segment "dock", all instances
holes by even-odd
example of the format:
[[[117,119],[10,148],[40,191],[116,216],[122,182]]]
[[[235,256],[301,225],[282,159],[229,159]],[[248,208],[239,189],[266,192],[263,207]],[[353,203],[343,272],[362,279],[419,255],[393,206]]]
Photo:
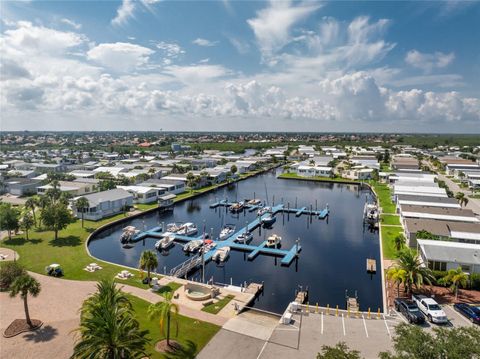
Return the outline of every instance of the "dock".
[[[299,304],[303,304],[307,301],[308,297],[308,292],[306,291],[299,291],[296,296],[295,300],[293,301]]]

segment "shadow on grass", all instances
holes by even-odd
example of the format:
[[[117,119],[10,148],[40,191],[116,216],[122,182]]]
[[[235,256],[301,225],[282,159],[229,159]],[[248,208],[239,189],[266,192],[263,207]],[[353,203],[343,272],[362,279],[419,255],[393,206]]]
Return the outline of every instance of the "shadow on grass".
[[[27,240],[23,237],[16,237],[18,238],[7,239],[2,242],[6,244],[6,245],[19,246],[21,246],[27,243],[34,244],[38,244],[44,241],[41,239],[31,239]]]
[[[173,352],[169,353],[165,353],[164,356],[169,359],[182,358],[191,359],[195,358],[195,355],[197,351],[197,346],[193,341],[189,340],[184,344],[182,344],[180,348],[179,348]]]
[[[88,233],[91,233],[95,231],[96,229],[97,228],[85,227],[84,226],[84,230]]]
[[[72,247],[80,245],[82,243],[79,237],[70,235],[71,236],[60,238],[54,239],[49,242],[49,245],[56,247],[61,247],[68,246]]]
[[[58,330],[55,328],[49,325],[48,325],[29,333],[24,335],[23,338],[24,338],[28,341],[32,341],[36,343],[43,342],[47,342],[51,340],[58,335]]]

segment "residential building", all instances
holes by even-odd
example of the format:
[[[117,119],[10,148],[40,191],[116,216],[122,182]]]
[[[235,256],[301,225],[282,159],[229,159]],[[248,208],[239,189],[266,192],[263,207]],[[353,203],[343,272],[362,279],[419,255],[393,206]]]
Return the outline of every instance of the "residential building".
[[[84,218],[90,220],[97,220],[123,212],[127,208],[133,206],[133,196],[128,192],[119,188],[110,190],[94,193],[74,198],[72,202],[72,209],[74,214],[77,218],[81,218],[82,214],[75,206],[75,201],[81,197],[85,197],[89,203],[89,208],[84,210]]]

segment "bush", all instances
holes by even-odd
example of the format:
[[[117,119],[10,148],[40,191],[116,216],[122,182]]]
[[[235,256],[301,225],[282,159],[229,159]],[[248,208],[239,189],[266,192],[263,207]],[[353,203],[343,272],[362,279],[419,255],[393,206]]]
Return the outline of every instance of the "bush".
[[[476,290],[480,290],[480,274],[478,273],[474,273],[469,276],[469,279],[467,288],[469,289]],[[439,282],[440,279],[447,275],[448,271],[432,271],[432,275],[433,275],[435,279],[433,283],[431,283],[438,286],[442,286]]]
[[[16,262],[5,262],[0,268],[0,290],[3,291],[8,290],[10,286],[16,278],[21,275],[26,274],[26,270],[20,265]]]

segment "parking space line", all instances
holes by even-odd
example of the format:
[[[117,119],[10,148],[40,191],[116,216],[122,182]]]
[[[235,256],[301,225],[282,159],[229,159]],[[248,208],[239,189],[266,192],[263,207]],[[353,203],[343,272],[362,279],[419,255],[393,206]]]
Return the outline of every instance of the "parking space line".
[[[400,312],[394,309],[394,310],[397,314],[399,318],[400,317],[402,320],[403,321],[407,324],[409,324],[408,322],[403,316]]]
[[[384,314],[383,317],[384,321],[387,331],[387,332],[389,336],[390,338],[391,336],[390,330],[389,328]]]
[[[367,328],[365,318],[363,314],[362,316],[363,322],[366,335],[367,339],[369,337]]]
[[[344,315],[342,312],[342,318],[343,332],[344,336],[346,336],[345,323],[344,319]]]
[[[455,316],[459,317],[467,323],[473,326],[473,323],[460,313],[456,311],[453,307],[454,306],[446,306],[453,312]],[[450,324],[452,324],[452,326],[454,326],[450,318],[449,320]],[[451,318],[454,315],[450,315]]]
[[[324,315],[322,311],[321,316],[321,333],[323,336],[324,324]]]
[[[266,346],[268,342],[269,341],[265,341],[265,342],[260,352],[257,357],[257,359],[258,359],[260,358],[262,354],[265,349]]]

